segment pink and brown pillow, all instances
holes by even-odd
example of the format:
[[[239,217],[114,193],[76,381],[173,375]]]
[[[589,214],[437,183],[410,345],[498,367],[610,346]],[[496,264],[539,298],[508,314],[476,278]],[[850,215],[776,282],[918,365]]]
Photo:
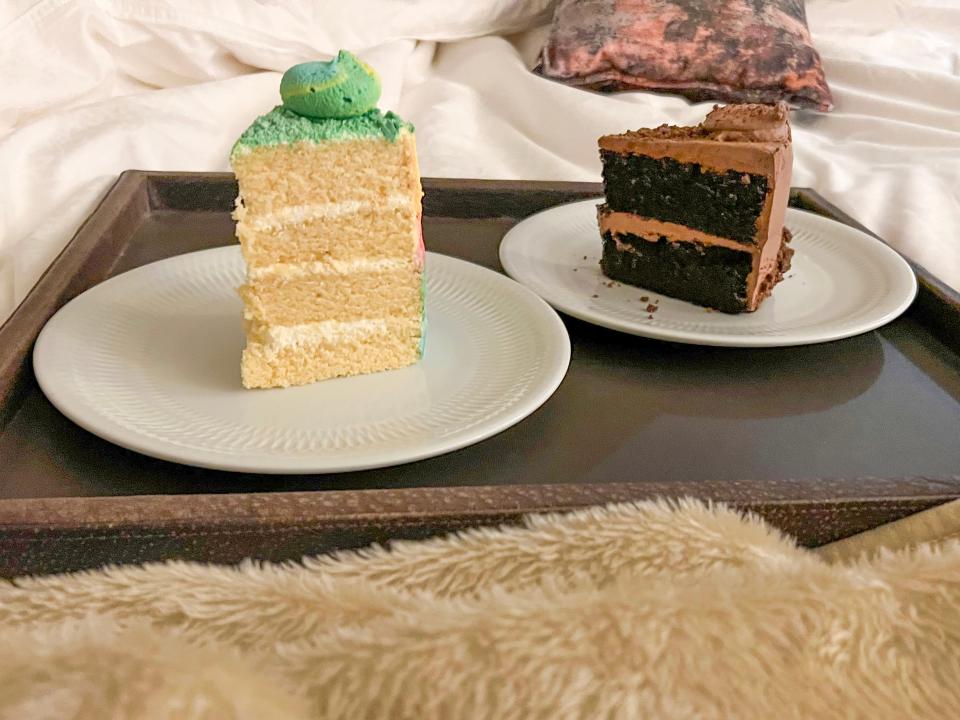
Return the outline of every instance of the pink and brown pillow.
[[[650,90],[680,94],[694,101],[717,100],[728,102],[775,103],[782,100],[794,106],[827,111],[832,108],[832,97],[806,22],[804,0],[559,0],[547,45],[542,50],[538,70],[544,76],[582,87],[599,90]]]

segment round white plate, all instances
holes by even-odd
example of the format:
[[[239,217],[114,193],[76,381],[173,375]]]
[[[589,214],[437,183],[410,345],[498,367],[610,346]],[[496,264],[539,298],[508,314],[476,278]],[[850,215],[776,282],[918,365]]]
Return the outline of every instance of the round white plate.
[[[287,389],[245,390],[240,384],[240,357],[244,342],[241,302],[234,289],[243,282],[243,265],[238,247],[226,247],[179,256],[147,265],[110,279],[72,300],[47,323],[34,348],[34,369],[41,388],[56,407],[75,423],[114,443],[159,458],[209,468],[267,473],[324,473],[387,466],[438,455],[483,440],[522,420],[550,397],[565,376],[570,356],[569,338],[559,316],[535,294],[501,274],[455,258],[429,253],[427,260],[427,332],[424,358],[414,366],[388,372],[338,379]]]
[[[792,232],[795,253],[787,275],[755,313],[728,315],[631,286],[613,283],[600,272],[601,241],[595,213],[599,198],[555,207],[532,216],[513,227],[505,236],[500,247],[501,263],[510,276],[529,287],[557,309],[580,319],[623,332],[682,343],[751,347],[801,345],[850,337],[878,327],[896,318],[911,304],[917,291],[916,277],[907,262],[888,246],[864,233],[824,217],[790,208],[785,223]],[[655,312],[647,311],[648,304],[655,304]]]

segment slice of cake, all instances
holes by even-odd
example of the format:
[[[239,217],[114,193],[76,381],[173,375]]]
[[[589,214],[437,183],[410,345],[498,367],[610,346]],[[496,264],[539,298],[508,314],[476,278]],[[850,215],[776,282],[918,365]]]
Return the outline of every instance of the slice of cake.
[[[416,362],[422,353],[424,252],[421,233],[421,189],[412,126],[391,112],[383,113],[375,107],[381,86],[373,70],[343,50],[334,61],[305,63],[289,69],[281,81],[282,105],[256,120],[242,135],[230,153],[239,188],[236,210],[237,232],[247,270],[246,284],[241,288],[247,339],[241,362],[242,383],[249,388],[284,387],[341,376],[395,369]]]
[[[599,142],[606,202],[597,209],[603,243],[601,269],[609,278],[729,313],[754,311],[788,270],[793,250],[787,246],[791,234],[783,226],[789,194],[792,163],[791,138],[786,105],[716,105],[699,127],[664,126],[602,137]]]

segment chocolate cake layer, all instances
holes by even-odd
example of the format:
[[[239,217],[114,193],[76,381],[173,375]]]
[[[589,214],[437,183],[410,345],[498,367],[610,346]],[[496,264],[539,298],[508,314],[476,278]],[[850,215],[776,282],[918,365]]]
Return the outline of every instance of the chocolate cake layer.
[[[698,164],[680,162],[668,157],[656,158],[601,149],[604,189],[608,206],[613,211],[628,212],[677,224],[747,244],[755,244],[757,239],[757,221],[763,211],[768,187],[767,177],[737,171],[717,172],[705,170]]]
[[[604,274],[612,279],[700,305],[714,308],[727,313],[739,313],[747,310],[748,279],[753,268],[753,256],[750,252],[690,242],[673,242],[662,236],[652,241],[636,235],[605,232],[603,236],[601,267]]]

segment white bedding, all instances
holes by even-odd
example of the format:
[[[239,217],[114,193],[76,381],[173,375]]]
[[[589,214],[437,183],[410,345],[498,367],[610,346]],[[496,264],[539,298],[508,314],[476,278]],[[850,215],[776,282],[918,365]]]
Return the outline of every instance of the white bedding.
[[[282,0],[194,2],[187,0],[6,0],[0,3],[0,321],[9,315],[123,169],[226,170],[229,147],[246,124],[278,102],[279,71],[304,60],[325,58],[342,46],[353,49],[378,68],[385,84],[381,106],[396,110],[416,124],[422,172],[426,176],[575,180],[599,180],[596,138],[605,133],[664,122],[696,123],[710,107],[647,93],[599,95],[553,83],[530,73],[551,13],[550,0]],[[795,185],[811,186],[958,289],[960,282],[960,0],[806,0],[810,26],[836,100],[831,114],[794,113]]]

